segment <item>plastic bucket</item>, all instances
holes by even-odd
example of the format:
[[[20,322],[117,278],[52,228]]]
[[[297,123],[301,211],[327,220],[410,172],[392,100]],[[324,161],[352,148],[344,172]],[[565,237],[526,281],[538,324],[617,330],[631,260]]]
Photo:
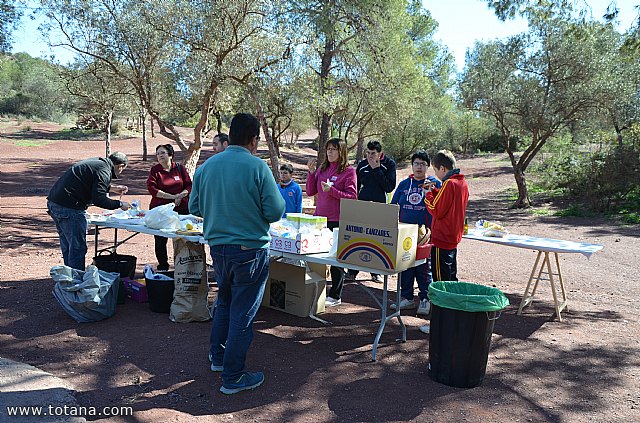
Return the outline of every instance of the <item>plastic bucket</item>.
[[[429,288],[429,294],[432,304],[430,326],[429,355],[429,375],[435,381],[450,386],[462,388],[472,388],[480,385],[484,379],[493,329],[497,311],[507,306],[508,301],[502,292],[497,289],[482,285],[459,282],[433,282]]]
[[[160,280],[145,278],[148,298],[150,310],[153,312],[162,313],[169,313],[173,299],[174,285],[174,280]],[[174,271],[160,271],[156,272],[174,278]]]
[[[127,277],[134,280],[137,259],[136,256],[116,254],[107,254],[105,255],[99,255],[94,257],[93,260],[97,268],[101,270],[114,273],[118,273],[120,276],[120,280],[118,288],[118,295],[117,304],[124,304],[126,295],[126,291],[123,283],[122,278]]]

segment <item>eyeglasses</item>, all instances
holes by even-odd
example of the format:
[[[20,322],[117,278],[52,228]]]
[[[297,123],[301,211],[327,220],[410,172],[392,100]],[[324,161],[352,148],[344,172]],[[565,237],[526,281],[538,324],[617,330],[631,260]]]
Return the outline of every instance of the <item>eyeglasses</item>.
[[[156,155],[168,155],[168,152],[164,151],[158,151],[157,150]]]
[[[328,151],[336,152],[340,150],[337,148],[329,147],[325,149],[327,150],[325,151],[330,152]]]
[[[416,167],[428,167],[427,163],[425,162],[413,162],[412,165]]]

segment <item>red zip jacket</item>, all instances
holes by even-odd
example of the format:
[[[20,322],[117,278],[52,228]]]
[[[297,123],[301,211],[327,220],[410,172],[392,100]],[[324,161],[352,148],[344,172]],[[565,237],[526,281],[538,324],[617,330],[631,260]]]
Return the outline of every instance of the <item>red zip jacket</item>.
[[[426,194],[425,201],[429,211],[432,215],[431,238],[432,243],[438,248],[446,250],[451,250],[456,249],[458,244],[462,240],[464,221],[469,194],[468,187],[464,175],[459,173],[459,169],[455,169],[451,175],[443,181],[442,187],[439,189],[434,188]]]

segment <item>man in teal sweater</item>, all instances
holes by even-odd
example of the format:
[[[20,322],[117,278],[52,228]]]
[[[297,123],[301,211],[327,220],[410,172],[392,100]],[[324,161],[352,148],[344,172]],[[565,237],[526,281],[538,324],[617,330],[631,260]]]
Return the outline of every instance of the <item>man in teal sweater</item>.
[[[272,173],[264,161],[254,155],[259,142],[260,124],[253,115],[241,113],[234,115],[229,131],[230,143],[226,150],[212,157],[197,169],[194,175],[189,207],[190,213],[204,217],[203,228],[204,237],[211,247],[215,278],[218,284],[218,295],[211,333],[211,344],[210,348],[211,370],[222,372],[223,385],[219,390],[227,395],[260,386],[264,381],[264,374],[260,372],[249,372],[245,370],[246,355],[253,337],[252,324],[261,302],[269,271],[269,224],[280,219],[285,208],[285,204]]]

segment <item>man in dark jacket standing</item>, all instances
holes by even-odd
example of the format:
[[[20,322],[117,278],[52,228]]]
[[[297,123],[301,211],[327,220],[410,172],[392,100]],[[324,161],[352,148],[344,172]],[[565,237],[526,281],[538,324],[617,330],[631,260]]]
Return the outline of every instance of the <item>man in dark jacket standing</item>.
[[[387,202],[386,194],[391,192],[395,189],[396,181],[396,164],[392,159],[384,155],[382,151],[382,144],[378,141],[371,141],[367,143],[366,158],[359,162],[356,170],[357,178],[358,200],[378,202],[383,203]],[[355,280],[358,271],[350,270],[347,276],[350,280]],[[371,273],[372,281],[381,282],[380,275]]]
[[[65,265],[80,270],[85,270],[85,257],[87,250],[86,239],[87,223],[85,211],[92,204],[105,209],[113,210],[119,208],[126,211],[130,207],[129,203],[111,199],[106,195],[110,192],[121,195],[128,191],[127,186],[111,185],[111,179],[119,177],[128,164],[128,158],[124,153],[115,152],[107,158],[91,158],[76,163],[61,176],[51,189],[47,198],[48,213],[55,222]]]

